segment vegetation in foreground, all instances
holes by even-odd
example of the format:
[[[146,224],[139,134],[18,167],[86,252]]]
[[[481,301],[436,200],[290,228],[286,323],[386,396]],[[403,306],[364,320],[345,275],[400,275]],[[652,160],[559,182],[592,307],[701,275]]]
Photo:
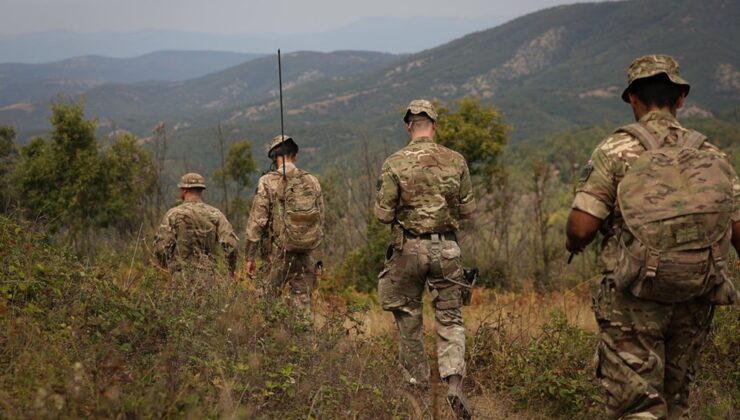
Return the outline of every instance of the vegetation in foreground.
[[[402,380],[395,361],[395,338],[385,331],[368,334],[364,322],[380,309],[371,304],[361,307],[346,298],[325,294],[316,307],[316,320],[306,320],[281,302],[268,303],[256,297],[247,285],[227,278],[205,279],[202,284],[174,284],[164,275],[130,252],[100,256],[96,261],[83,264],[30,225],[0,217],[0,251],[3,261],[0,288],[0,417],[8,418],[88,417],[387,418],[415,418],[434,411],[446,417],[445,407],[425,408],[427,401],[397,384]],[[506,403],[492,408],[476,402],[477,415],[496,418],[496,410],[520,410],[524,418],[593,418],[599,414],[599,397],[591,366],[595,334],[574,315],[588,312],[582,295],[564,295],[502,294],[508,301],[493,293],[479,293],[474,307],[466,309],[469,322],[469,384],[473,402],[494,396]],[[735,308],[718,310],[717,329],[705,353],[693,400],[696,415],[703,418],[731,418],[738,411],[740,370],[740,318]]]

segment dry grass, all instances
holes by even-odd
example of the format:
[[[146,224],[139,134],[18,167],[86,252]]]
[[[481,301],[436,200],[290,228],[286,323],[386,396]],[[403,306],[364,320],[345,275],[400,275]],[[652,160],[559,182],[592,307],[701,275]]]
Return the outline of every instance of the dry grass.
[[[266,302],[256,297],[250,282],[220,278],[179,287],[140,258],[132,260],[130,253],[107,255],[90,264],[82,264],[41,236],[0,217],[0,254],[3,258],[0,283],[0,418],[68,417],[393,418],[449,417],[442,397],[444,390],[437,377],[431,394],[420,396],[404,391],[396,359],[397,334],[392,315],[379,309],[374,296],[350,291],[318,291],[314,320],[307,322],[282,302]],[[468,391],[478,419],[595,418],[600,413],[591,364],[595,329],[586,282],[570,290],[541,295],[528,290],[516,292],[476,290],[472,305],[463,309],[468,331]],[[718,327],[703,356],[703,365],[692,400],[694,416],[705,418],[731,418],[738,408],[739,383],[740,313],[736,308],[718,311]],[[430,360],[434,360],[433,314],[427,297],[425,301],[426,340]]]

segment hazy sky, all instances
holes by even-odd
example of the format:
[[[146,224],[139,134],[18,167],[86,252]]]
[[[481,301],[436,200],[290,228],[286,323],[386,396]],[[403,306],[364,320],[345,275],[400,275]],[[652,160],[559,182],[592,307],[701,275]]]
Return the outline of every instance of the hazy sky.
[[[9,34],[61,29],[77,32],[130,31],[145,29],[177,30],[224,34],[270,33],[282,34],[316,32],[334,29],[366,17],[408,17],[425,16],[471,18],[485,16],[515,17],[547,7],[585,1],[581,0],[518,0],[512,1],[490,0],[371,0],[361,1],[339,0],[55,0],[0,0],[2,4],[0,16],[0,33]]]

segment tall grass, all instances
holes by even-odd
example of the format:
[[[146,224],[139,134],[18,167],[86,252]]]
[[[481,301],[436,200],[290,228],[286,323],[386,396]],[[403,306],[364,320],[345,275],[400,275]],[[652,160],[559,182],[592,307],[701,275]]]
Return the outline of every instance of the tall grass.
[[[267,301],[257,297],[248,283],[219,274],[189,283],[174,282],[139,254],[110,252],[83,263],[31,227],[0,216],[0,418],[160,417],[171,418],[394,418],[449,417],[438,377],[429,393],[404,388],[396,359],[397,334],[392,316],[378,308],[374,294],[320,289],[312,318],[307,318],[282,300]],[[594,379],[592,361],[596,338],[586,285],[568,291],[548,293],[476,291],[472,306],[464,308],[468,332],[468,364],[467,387],[477,418],[594,418],[600,417],[600,393]],[[703,354],[702,365],[692,396],[692,412],[697,418],[736,418],[740,391],[740,319],[736,308],[718,310],[716,328]],[[427,344],[434,342],[429,301],[425,305]],[[433,360],[434,346],[426,347]]]

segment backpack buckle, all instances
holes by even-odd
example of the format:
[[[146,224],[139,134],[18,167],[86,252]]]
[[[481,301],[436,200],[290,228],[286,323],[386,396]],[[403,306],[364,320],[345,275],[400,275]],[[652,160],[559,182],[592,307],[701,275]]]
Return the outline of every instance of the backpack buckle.
[[[725,267],[726,264],[721,252],[719,242],[714,242],[711,247],[711,254],[715,267],[718,271],[722,271]]]
[[[649,250],[647,256],[645,267],[646,267],[646,278],[652,278],[656,277],[660,259],[660,252],[653,250]]]

